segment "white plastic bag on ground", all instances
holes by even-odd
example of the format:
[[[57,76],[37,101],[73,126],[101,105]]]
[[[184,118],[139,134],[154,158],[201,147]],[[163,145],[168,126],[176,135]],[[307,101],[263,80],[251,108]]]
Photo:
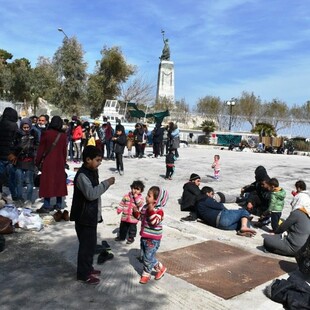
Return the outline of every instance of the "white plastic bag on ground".
[[[19,223],[19,227],[24,229],[31,230],[40,231],[43,227],[43,222],[41,218],[38,214],[31,213],[31,210],[25,209],[23,209],[19,216],[19,220],[18,218]]]
[[[2,208],[0,210],[0,215],[4,216],[5,217],[10,218],[12,220],[12,224],[14,225],[18,222],[19,214],[18,210],[15,206],[7,204]]]

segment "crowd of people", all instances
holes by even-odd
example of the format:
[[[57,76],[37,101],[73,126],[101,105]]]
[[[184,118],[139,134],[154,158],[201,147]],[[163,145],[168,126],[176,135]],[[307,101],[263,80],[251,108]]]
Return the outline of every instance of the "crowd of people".
[[[93,268],[93,259],[97,244],[97,224],[102,221],[101,212],[101,196],[115,181],[114,176],[101,182],[99,178],[98,169],[103,159],[115,161],[115,171],[120,175],[124,174],[123,155],[127,146],[128,158],[144,158],[147,138],[151,135],[154,159],[165,155],[166,170],[165,179],[171,180],[174,174],[175,162],[179,156],[178,150],[180,142],[178,126],[172,122],[165,126],[158,122],[149,134],[146,124],[137,123],[134,130],[127,132],[120,122],[113,129],[109,122],[83,122],[74,116],[70,121],[54,115],[51,119],[46,115],[34,116],[29,118],[19,119],[16,110],[7,107],[0,119],[0,199],[7,199],[1,191],[5,181],[10,191],[11,197],[17,206],[28,207],[32,205],[33,197],[34,179],[39,170],[40,176],[39,198],[43,198],[43,206],[36,211],[41,214],[63,209],[63,198],[68,195],[65,168],[68,161],[82,163],[74,179],[74,189],[70,220],[75,221],[75,228],[79,243],[77,263],[77,279],[89,284],[98,284],[100,271]],[[263,235],[264,250],[281,255],[295,256],[310,236],[310,197],[307,191],[305,182],[298,180],[295,185],[297,191],[293,193],[292,212],[284,222],[281,217],[286,193],[276,178],[270,178],[264,166],[258,166],[255,171],[255,182],[243,187],[240,194],[230,195],[216,191],[207,185],[200,189],[201,177],[193,172],[184,186],[180,203],[181,211],[190,212],[189,216],[182,218],[181,221],[194,221],[198,219],[208,225],[223,230],[235,230],[239,236],[252,237],[257,233],[255,227],[264,228],[271,222],[269,233]],[[168,197],[167,191],[157,186],[152,186],[147,192],[146,199],[143,199],[144,183],[136,179],[130,186],[130,191],[125,193],[119,204],[117,211],[121,216],[119,231],[116,241],[126,241],[128,245],[134,242],[137,232],[137,222],[141,221],[140,244],[143,267],[140,283],[145,284],[150,281],[152,269],[156,271],[155,279],[160,280],[168,269],[155,258],[162,236],[162,223],[164,216],[164,210]],[[211,167],[214,171],[214,179],[218,180],[220,176],[220,156],[216,154]],[[240,209],[227,209],[223,203],[240,203]],[[253,215],[259,216],[258,222],[253,222]],[[52,204],[52,198],[57,202]]]

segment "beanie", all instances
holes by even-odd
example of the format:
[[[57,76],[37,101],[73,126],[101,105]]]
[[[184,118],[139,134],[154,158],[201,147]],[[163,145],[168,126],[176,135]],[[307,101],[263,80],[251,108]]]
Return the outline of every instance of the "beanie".
[[[192,173],[189,180],[192,181],[199,179],[201,179],[199,175],[194,173]]]

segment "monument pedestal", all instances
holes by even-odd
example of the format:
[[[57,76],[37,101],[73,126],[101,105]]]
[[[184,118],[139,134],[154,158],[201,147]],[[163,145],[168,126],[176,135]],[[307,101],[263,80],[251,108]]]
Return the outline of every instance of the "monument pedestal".
[[[170,100],[173,104],[175,99],[174,90],[174,63],[171,61],[162,60],[159,65],[158,78],[157,86],[156,101],[158,101],[161,99],[165,98],[169,100]]]

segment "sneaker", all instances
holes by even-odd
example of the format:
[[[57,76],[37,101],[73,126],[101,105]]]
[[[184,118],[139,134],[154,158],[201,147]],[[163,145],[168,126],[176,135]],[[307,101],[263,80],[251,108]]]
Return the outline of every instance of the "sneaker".
[[[62,214],[62,219],[65,221],[69,221],[70,219],[69,212],[66,210],[64,210]]]
[[[119,173],[120,175],[124,175],[124,171],[120,170],[122,171],[119,171]]]
[[[99,279],[92,275],[90,275],[86,280],[82,280],[78,279],[78,281],[80,281],[86,284],[95,285],[99,284],[100,283],[100,279]]]
[[[100,276],[101,275],[101,271],[99,270],[93,269],[90,274],[91,275],[96,276]]]
[[[134,238],[128,238],[126,244],[131,244],[136,240]]]
[[[141,277],[139,283],[142,284],[147,284],[149,281],[151,277],[149,274],[144,273]]]
[[[116,169],[114,173],[116,174],[121,173],[117,170]]]
[[[167,270],[167,268],[165,266],[161,266],[163,267],[158,271],[157,272],[155,276],[155,280],[160,280],[164,275]]]

